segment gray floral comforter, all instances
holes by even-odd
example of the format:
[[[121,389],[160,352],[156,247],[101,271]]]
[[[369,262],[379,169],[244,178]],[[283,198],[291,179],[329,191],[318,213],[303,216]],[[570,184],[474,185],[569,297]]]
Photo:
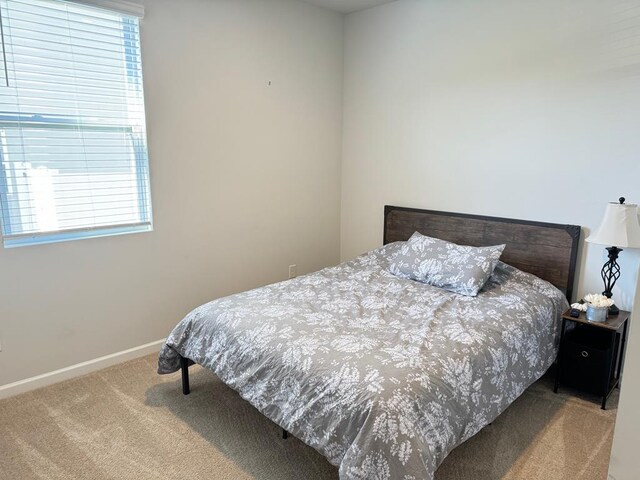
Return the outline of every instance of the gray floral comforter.
[[[180,354],[211,370],[263,414],[326,456],[339,469],[340,479],[391,479],[395,480],[430,479],[449,452],[493,420],[550,366],[556,355],[560,313],[568,306],[561,292],[543,280],[500,262],[478,297],[467,297],[389,274],[388,258],[401,246],[399,241],[363,255],[357,259],[305,276],[212,301],[195,309],[172,331],[159,355],[159,374],[178,371]]]

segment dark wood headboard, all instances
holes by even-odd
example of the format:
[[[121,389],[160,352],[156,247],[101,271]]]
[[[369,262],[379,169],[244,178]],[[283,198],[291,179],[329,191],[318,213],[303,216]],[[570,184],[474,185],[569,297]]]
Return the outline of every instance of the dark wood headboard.
[[[475,215],[390,206],[385,206],[384,231],[384,244],[406,240],[416,231],[426,235],[463,245],[484,246],[506,244],[501,260],[523,271],[531,273],[551,283],[564,293],[571,303],[572,299],[579,242],[581,230],[581,226],[549,223]]]

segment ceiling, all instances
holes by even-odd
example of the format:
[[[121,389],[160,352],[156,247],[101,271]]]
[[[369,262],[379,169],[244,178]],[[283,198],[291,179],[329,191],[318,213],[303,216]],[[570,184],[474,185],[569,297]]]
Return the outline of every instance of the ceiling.
[[[307,3],[310,3],[322,7],[337,11],[343,13],[349,13],[371,7],[387,3],[395,0],[303,0]]]

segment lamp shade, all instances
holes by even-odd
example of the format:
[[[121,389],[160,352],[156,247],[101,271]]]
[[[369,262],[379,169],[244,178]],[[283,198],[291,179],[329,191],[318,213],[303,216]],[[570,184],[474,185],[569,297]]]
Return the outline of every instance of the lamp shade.
[[[638,222],[638,214],[637,205],[633,204],[624,204],[612,202],[607,205],[604,218],[599,228],[586,239],[587,242],[604,245],[614,246],[622,248],[640,248],[640,226]]]

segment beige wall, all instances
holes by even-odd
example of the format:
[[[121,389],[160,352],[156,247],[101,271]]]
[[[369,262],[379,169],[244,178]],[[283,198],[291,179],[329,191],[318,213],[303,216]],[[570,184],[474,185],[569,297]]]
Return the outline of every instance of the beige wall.
[[[637,480],[640,476],[640,463],[638,442],[640,433],[640,415],[638,408],[640,400],[640,289],[638,287],[631,321],[632,333],[628,346],[628,352],[626,356],[624,375],[616,422],[613,446],[611,456],[609,475],[610,480]]]
[[[624,194],[630,201],[640,202],[640,139],[638,124],[640,105],[640,15],[628,21],[629,0],[555,0],[531,1],[496,0],[443,2],[438,0],[403,0],[346,16],[341,253],[345,260],[382,243],[383,204],[389,204],[583,225],[587,230],[599,226],[606,204]],[[603,290],[599,271],[607,257],[603,246],[586,244],[581,261],[578,294]],[[613,292],[620,306],[630,308],[635,290],[635,273],[640,257],[638,250],[621,253],[622,276]]]
[[[343,17],[297,1],[148,0],[141,30],[155,232],[14,249],[0,249],[0,385],[8,383],[163,338],[189,310],[209,299],[288,278],[288,265],[296,263],[301,274],[339,261],[339,220],[343,50]]]

